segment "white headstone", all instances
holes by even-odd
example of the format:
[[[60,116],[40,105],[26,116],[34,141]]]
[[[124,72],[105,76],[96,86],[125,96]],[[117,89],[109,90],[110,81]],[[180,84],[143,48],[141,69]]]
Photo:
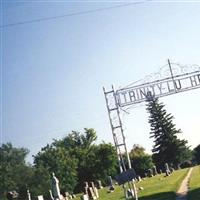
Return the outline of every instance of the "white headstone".
[[[52,193],[52,192],[53,191],[49,190],[50,199],[53,200],[54,200]]]
[[[81,196],[81,200],[89,200],[89,198],[87,194],[85,194]]]
[[[99,194],[97,188],[95,186],[93,190],[94,190],[94,193],[98,200],[99,197]]]
[[[27,190],[27,194],[28,200],[31,200],[31,196],[29,190]]]
[[[36,199],[40,200],[44,200],[43,195],[40,195],[36,197],[38,198]]]
[[[97,187],[98,189],[102,189],[103,188],[102,184],[100,180],[97,180]]]

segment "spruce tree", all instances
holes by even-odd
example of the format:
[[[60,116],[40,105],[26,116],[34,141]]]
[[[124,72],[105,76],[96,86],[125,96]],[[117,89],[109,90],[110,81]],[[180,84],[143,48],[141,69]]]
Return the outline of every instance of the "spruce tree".
[[[165,163],[171,164],[175,167],[176,167],[184,161],[189,158],[189,148],[185,145],[187,145],[187,141],[178,139],[177,134],[181,133],[181,129],[176,129],[174,122],[173,124],[173,119],[174,117],[170,114],[168,114],[164,107],[164,104],[159,102],[158,98],[154,98],[152,97],[147,100],[148,104],[147,105],[147,110],[149,113],[149,121],[151,128],[150,134],[150,138],[154,138],[154,145],[152,151],[153,155],[153,159],[156,164],[158,168],[163,168]]]

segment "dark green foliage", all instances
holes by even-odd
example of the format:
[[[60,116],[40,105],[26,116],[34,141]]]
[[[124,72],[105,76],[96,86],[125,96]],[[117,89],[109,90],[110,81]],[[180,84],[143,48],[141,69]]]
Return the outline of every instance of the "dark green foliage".
[[[137,175],[144,176],[146,171],[154,166],[154,164],[152,160],[152,157],[146,153],[145,154],[145,150],[142,146],[136,145],[134,145],[132,150],[131,151],[129,155],[130,155],[131,162],[132,166],[136,172]]]
[[[92,175],[88,177],[91,179],[89,180],[96,180],[101,179],[101,180],[104,185],[107,180],[108,176],[112,176],[116,175],[116,170],[118,166],[117,164],[117,160],[115,148],[110,144],[102,143],[103,144],[95,145],[94,145],[89,153],[87,158],[87,162],[89,167],[88,170],[89,170],[88,173]],[[88,179],[87,175],[84,178]]]
[[[153,154],[153,159],[157,166],[161,168],[163,168],[163,167],[166,162],[176,167],[183,162],[191,157],[191,154],[189,148],[185,145],[187,145],[187,141],[178,139],[177,134],[181,133],[180,129],[177,130],[174,123],[173,122],[173,117],[172,115],[167,113],[162,103],[159,103],[157,98],[154,98],[148,101],[147,110],[149,113],[149,122],[151,127],[150,138],[154,138],[154,145],[152,150]]]
[[[29,178],[32,174],[32,171],[30,166],[26,165],[25,160],[26,155],[28,154],[28,150],[24,148],[17,148],[13,147],[11,143],[6,143],[8,144],[3,144],[0,148],[0,156],[1,160],[0,165],[0,199],[3,199],[8,191],[17,190],[15,191],[20,192],[20,199],[24,199],[23,198],[26,192],[26,183],[28,182]]]
[[[181,166],[179,167],[184,168],[188,168],[192,166],[192,161],[185,161],[179,165]]]
[[[47,145],[46,147],[42,149],[42,151],[38,153],[35,157],[34,163],[36,168],[37,169],[41,169],[41,167],[45,169],[48,173],[49,175],[48,180],[49,182],[50,176],[54,171],[61,184],[60,185],[61,192],[62,191],[67,191],[72,192],[74,188],[77,183],[77,170],[76,172],[77,164],[77,160],[71,155],[63,148],[59,147],[57,148],[52,145]],[[50,189],[50,183],[48,188]]]
[[[48,171],[42,166],[37,165],[39,166],[35,167],[32,167],[33,173],[33,174],[30,178],[28,185],[29,190],[31,194],[31,199],[37,199],[35,198],[39,195],[43,195],[46,200],[48,196],[49,198],[49,192],[48,192],[50,188],[50,175]]]
[[[66,192],[83,191],[83,181],[95,181],[99,179],[105,184],[108,175],[114,176],[117,172],[117,159],[115,149],[111,144],[102,143],[97,145],[93,143],[97,140],[95,129],[84,129],[85,131],[83,134],[73,131],[61,140],[54,140],[52,144],[45,146],[34,158],[34,165],[30,166],[25,162],[25,158],[28,153],[28,150],[23,148],[16,148],[9,144],[3,144],[0,149],[1,162],[0,169],[0,199],[4,199],[7,191],[15,190],[20,194],[19,199],[27,199],[27,188],[30,191],[32,199],[35,200],[37,195],[43,195],[45,199],[49,199],[49,191],[51,188],[51,175],[53,171],[59,180],[60,192]]]
[[[200,164],[200,143],[198,146],[194,148],[193,152],[195,161],[197,164]]]
[[[97,138],[96,133],[94,129],[84,129],[85,133],[83,134],[73,131],[61,140],[56,140],[50,145],[48,145],[39,152],[35,157],[34,163],[36,167],[38,166],[42,166],[50,173],[55,172],[57,178],[59,179],[61,191],[65,192],[66,191],[70,192],[74,191],[82,191],[84,181],[94,181],[100,179],[104,183],[108,175],[116,175],[117,161],[115,149],[111,144],[107,144],[103,143],[98,145],[93,144]]]

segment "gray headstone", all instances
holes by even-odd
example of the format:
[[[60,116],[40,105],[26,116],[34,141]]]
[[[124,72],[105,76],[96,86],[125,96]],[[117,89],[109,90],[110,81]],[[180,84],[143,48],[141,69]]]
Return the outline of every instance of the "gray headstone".
[[[113,183],[112,177],[110,176],[108,176],[109,182],[109,186],[108,184],[109,188],[109,191],[112,192],[115,190]]]
[[[102,184],[100,180],[97,180],[97,187],[98,189],[102,189],[103,188]]]
[[[112,186],[113,185],[113,181],[111,176],[108,176],[109,182],[109,186]]]
[[[152,171],[153,169],[153,174],[154,176],[158,174],[156,166],[153,166]]]
[[[134,195],[134,193],[132,189],[128,189],[126,192],[126,199],[127,199],[131,198],[131,200]]]
[[[166,176],[170,176],[171,172],[170,172],[168,163],[165,163],[165,170]]]
[[[84,187],[89,187],[89,186],[88,182],[84,182]]]
[[[60,195],[59,181],[56,177],[54,173],[52,173],[51,188],[52,186],[52,194],[55,200],[56,199],[60,199],[61,193]]]
[[[153,175],[152,169],[148,169],[148,177],[152,177]]]
[[[88,194],[88,187],[84,187],[84,194]]]

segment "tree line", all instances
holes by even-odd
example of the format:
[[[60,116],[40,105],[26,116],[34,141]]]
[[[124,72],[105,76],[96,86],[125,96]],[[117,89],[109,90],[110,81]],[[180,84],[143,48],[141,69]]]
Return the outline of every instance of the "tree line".
[[[32,165],[26,163],[25,159],[29,151],[24,148],[16,148],[10,143],[2,144],[0,148],[0,155],[1,159],[0,168],[0,199],[5,199],[6,192],[13,190],[16,190],[20,195],[20,199],[25,199],[27,189],[29,189],[33,197],[40,195],[48,196],[49,194],[51,175],[54,171],[60,182],[60,186],[61,192],[66,192],[75,193],[83,190],[83,183],[86,181],[92,181],[101,180],[104,185],[106,184],[108,176],[114,177],[119,173],[119,169],[117,159],[115,147],[110,143],[103,142],[99,144],[94,143],[97,139],[97,135],[95,130],[91,128],[85,128],[83,133],[73,131],[63,138],[59,140],[55,140],[41,149],[34,157],[34,160]],[[166,111],[163,104],[159,102],[155,97],[147,101],[147,110],[149,114],[150,134],[150,138],[154,138],[154,145],[152,151],[152,155],[147,154],[142,146],[138,145],[133,145],[133,147],[129,153],[132,165],[137,175],[144,176],[148,169],[152,168],[155,164],[156,168],[162,169],[166,163],[175,168],[188,166],[192,163],[200,164],[200,145],[199,145],[191,151],[186,140],[180,140],[176,135],[182,132],[180,129],[177,130],[173,121],[173,116]]]

